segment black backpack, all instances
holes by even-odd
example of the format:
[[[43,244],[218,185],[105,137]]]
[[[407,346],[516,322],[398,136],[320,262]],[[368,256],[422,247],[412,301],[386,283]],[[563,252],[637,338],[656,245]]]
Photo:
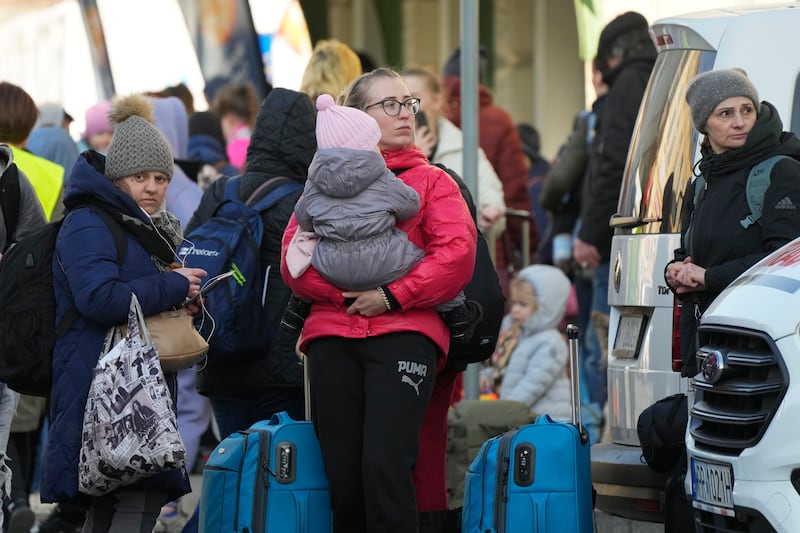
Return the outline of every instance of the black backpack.
[[[479,230],[474,271],[471,280],[464,288],[465,298],[479,302],[483,311],[483,318],[476,326],[473,335],[469,341],[458,343],[451,343],[446,366],[448,368],[463,371],[469,364],[483,361],[489,358],[495,349],[501,324],[505,311],[506,300],[490,254],[488,244]],[[473,218],[477,226],[477,210],[468,187],[457,172],[441,164],[435,165],[448,173],[458,186]],[[408,169],[397,169],[393,171],[397,176]]]
[[[37,396],[49,396],[51,387],[52,353],[56,339],[68,329],[77,317],[77,311],[73,307],[60,322],[56,325],[56,305],[54,291],[52,268],[56,239],[64,219],[45,225],[30,235],[14,244],[3,256],[0,262],[0,380],[17,392]],[[111,229],[117,251],[118,265],[122,262],[127,247],[126,232],[102,209],[87,205],[100,215]]]
[[[678,393],[659,400],[642,411],[637,421],[637,431],[641,445],[643,458],[653,471],[663,473],[673,470],[685,453],[685,433],[688,422],[688,413],[687,398],[685,394]]]

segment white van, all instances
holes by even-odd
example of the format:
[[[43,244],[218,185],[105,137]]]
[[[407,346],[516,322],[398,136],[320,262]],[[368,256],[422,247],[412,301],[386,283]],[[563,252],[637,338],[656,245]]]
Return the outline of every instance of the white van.
[[[775,252],[744,273],[716,298],[700,321],[698,361],[701,372],[691,382],[695,391],[686,438],[689,466],[685,489],[692,498],[696,520],[707,530],[777,532],[794,533],[800,531],[800,448],[798,444],[800,412],[800,388],[795,384],[800,374],[800,238]]]
[[[638,520],[663,521],[663,488],[666,476],[653,473],[642,459],[636,424],[640,412],[656,400],[689,389],[688,379],[680,376],[680,353],[678,347],[678,320],[681,309],[664,282],[663,271],[679,244],[680,218],[686,185],[693,176],[692,168],[699,155],[700,136],[694,131],[684,96],[689,81],[698,73],[719,68],[744,67],[762,98],[774,104],[783,120],[785,130],[800,131],[800,107],[793,106],[799,94],[800,54],[796,53],[800,22],[800,3],[782,4],[713,10],[655,21],[650,31],[660,52],[641,106],[628,157],[617,214],[610,223],[615,229],[612,247],[609,298],[611,309],[608,373],[610,443],[596,444],[592,450],[592,476],[597,495],[597,507],[605,512]],[[786,443],[795,449],[798,442]],[[795,463],[800,467],[800,452]]]
[[[800,374],[800,240],[796,239],[767,257],[739,277],[715,299],[700,321],[698,361],[701,372],[692,381],[694,393],[686,438],[689,466],[685,489],[691,495],[696,521],[707,531],[778,531],[788,533],[800,532],[800,450],[798,443],[800,412],[800,387],[793,385]]]

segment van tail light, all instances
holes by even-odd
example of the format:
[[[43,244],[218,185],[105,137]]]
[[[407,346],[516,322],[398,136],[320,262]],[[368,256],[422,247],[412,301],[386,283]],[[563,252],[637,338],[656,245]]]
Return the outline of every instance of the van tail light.
[[[680,301],[675,296],[673,306],[672,342],[672,354],[671,361],[672,370],[676,372],[680,372],[682,367],[682,361],[680,345],[680,319],[682,306]]]
[[[656,45],[660,47],[673,44],[674,42],[672,36],[669,34],[662,34],[656,36]]]

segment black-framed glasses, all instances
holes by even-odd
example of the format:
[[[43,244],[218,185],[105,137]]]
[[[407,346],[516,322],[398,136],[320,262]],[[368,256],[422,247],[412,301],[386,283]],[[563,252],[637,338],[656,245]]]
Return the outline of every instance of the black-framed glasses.
[[[393,98],[388,98],[364,107],[365,111],[371,107],[382,106],[384,113],[389,116],[395,116],[399,115],[401,107],[404,107],[410,115],[416,115],[420,108],[420,99],[416,98],[410,98],[403,102],[401,102]]]

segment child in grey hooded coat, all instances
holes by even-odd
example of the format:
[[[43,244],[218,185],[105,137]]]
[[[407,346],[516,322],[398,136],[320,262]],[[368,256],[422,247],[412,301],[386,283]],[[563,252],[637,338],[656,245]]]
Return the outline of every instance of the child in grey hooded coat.
[[[566,371],[568,355],[567,343],[558,328],[564,316],[570,292],[570,282],[561,269],[548,265],[538,264],[521,269],[510,285],[510,312],[504,317],[496,350],[491,359],[492,366],[481,371],[481,389],[498,392],[501,400],[513,400],[526,404],[535,415],[548,414],[555,419],[566,419],[571,417],[570,386]]]

